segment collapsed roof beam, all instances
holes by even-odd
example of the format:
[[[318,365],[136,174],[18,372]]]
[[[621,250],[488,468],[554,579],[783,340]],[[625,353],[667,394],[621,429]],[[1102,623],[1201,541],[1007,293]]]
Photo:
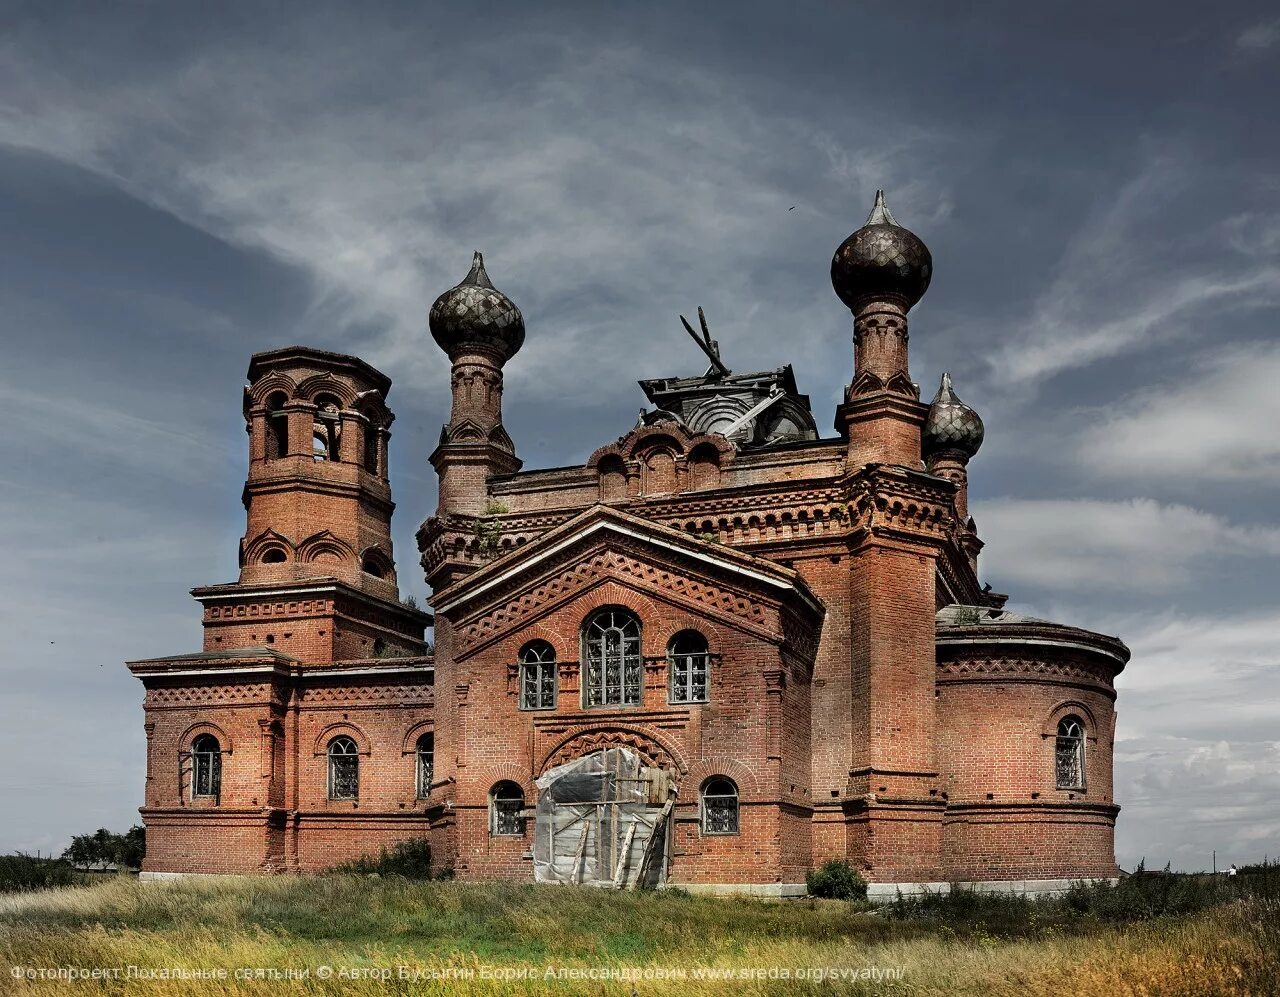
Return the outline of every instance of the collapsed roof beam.
[[[710,361],[714,370],[722,377],[730,375],[731,371],[721,360],[718,342],[711,338],[703,310],[700,305],[697,310],[702,332],[701,336],[696,332],[684,316],[680,314],[680,319],[685,329],[706,355]]]

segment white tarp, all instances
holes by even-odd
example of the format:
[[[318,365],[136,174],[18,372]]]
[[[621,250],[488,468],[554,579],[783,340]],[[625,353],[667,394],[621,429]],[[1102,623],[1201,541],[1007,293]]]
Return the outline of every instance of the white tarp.
[[[622,747],[603,750],[551,769],[538,779],[539,798],[535,813],[534,868],[536,881],[620,888],[659,886],[665,880],[667,829],[676,790],[665,770],[644,766],[637,753]]]

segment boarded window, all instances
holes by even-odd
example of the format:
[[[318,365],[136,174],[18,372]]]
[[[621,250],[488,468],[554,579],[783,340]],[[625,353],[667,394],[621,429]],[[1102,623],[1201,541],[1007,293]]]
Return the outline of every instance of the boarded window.
[[[640,622],[632,613],[624,609],[613,607],[600,610],[588,619],[583,630],[584,658],[586,662],[586,681],[584,685],[584,706],[617,705],[635,705],[641,703],[643,664],[640,649]]]
[[[557,670],[554,650],[547,641],[535,640],[525,645],[520,652],[519,660],[521,691],[521,709],[551,709],[555,707]]]

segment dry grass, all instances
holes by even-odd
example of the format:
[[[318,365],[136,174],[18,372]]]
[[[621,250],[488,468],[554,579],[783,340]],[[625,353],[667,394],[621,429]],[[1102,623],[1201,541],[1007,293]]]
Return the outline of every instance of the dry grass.
[[[630,981],[544,981],[546,967],[678,970],[686,980],[636,982],[638,993],[826,992],[977,995],[1280,994],[1280,910],[1273,901],[1243,901],[1190,917],[1151,921],[1127,927],[1082,921],[1071,928],[1052,923],[1035,937],[1014,940],[990,936],[979,926],[895,921],[833,901],[782,904],[568,888],[374,880],[353,877],[284,878],[145,884],[129,880],[0,898],[0,992],[145,994],[358,993],[631,993]],[[14,980],[13,967],[178,967],[227,970],[228,980],[206,982],[123,979],[84,983]],[[891,985],[866,981],[695,980],[699,970],[833,967],[846,970],[903,968],[903,978]],[[302,981],[237,980],[237,968],[308,970]],[[513,970],[532,969],[534,979],[483,980],[486,969]],[[391,971],[392,979],[342,979],[340,968]],[[475,975],[464,981],[430,979],[432,971]],[[427,974],[417,981],[399,979],[398,967]],[[334,978],[318,979],[320,966],[334,967]]]

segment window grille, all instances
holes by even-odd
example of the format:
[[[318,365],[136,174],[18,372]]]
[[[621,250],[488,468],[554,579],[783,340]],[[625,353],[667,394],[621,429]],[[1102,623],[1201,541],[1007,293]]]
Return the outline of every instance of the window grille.
[[[216,798],[220,796],[221,780],[221,753],[219,741],[211,734],[201,734],[193,740],[191,753],[192,767],[192,784],[191,795],[195,797]]]
[[[419,799],[425,799],[430,795],[434,772],[434,733],[425,733],[418,739],[416,749],[418,784],[417,795]]]
[[[525,832],[524,803],[523,790],[513,782],[501,782],[494,787],[491,796],[491,834],[498,836],[523,836]]]
[[[617,705],[635,705],[641,702],[643,663],[640,651],[640,622],[634,615],[623,609],[612,608],[602,610],[591,617],[584,626],[583,639],[587,674],[584,686],[584,706]]]
[[[669,653],[671,703],[707,703],[709,686],[709,657],[706,639],[697,631],[684,631],[677,635],[672,642]]]
[[[730,835],[739,833],[739,801],[737,787],[732,781],[724,778],[715,778],[705,784],[702,795],[702,832],[711,835]]]
[[[328,795],[330,800],[358,800],[359,782],[359,765],[357,744],[349,737],[340,735],[330,742],[328,750]]]
[[[1081,790],[1085,789],[1085,767],[1084,763],[1085,739],[1083,724],[1077,717],[1071,716],[1061,720],[1058,726],[1055,757],[1056,785],[1058,789]]]
[[[550,709],[555,707],[557,670],[554,650],[546,641],[532,641],[520,651],[521,708],[526,709]]]

